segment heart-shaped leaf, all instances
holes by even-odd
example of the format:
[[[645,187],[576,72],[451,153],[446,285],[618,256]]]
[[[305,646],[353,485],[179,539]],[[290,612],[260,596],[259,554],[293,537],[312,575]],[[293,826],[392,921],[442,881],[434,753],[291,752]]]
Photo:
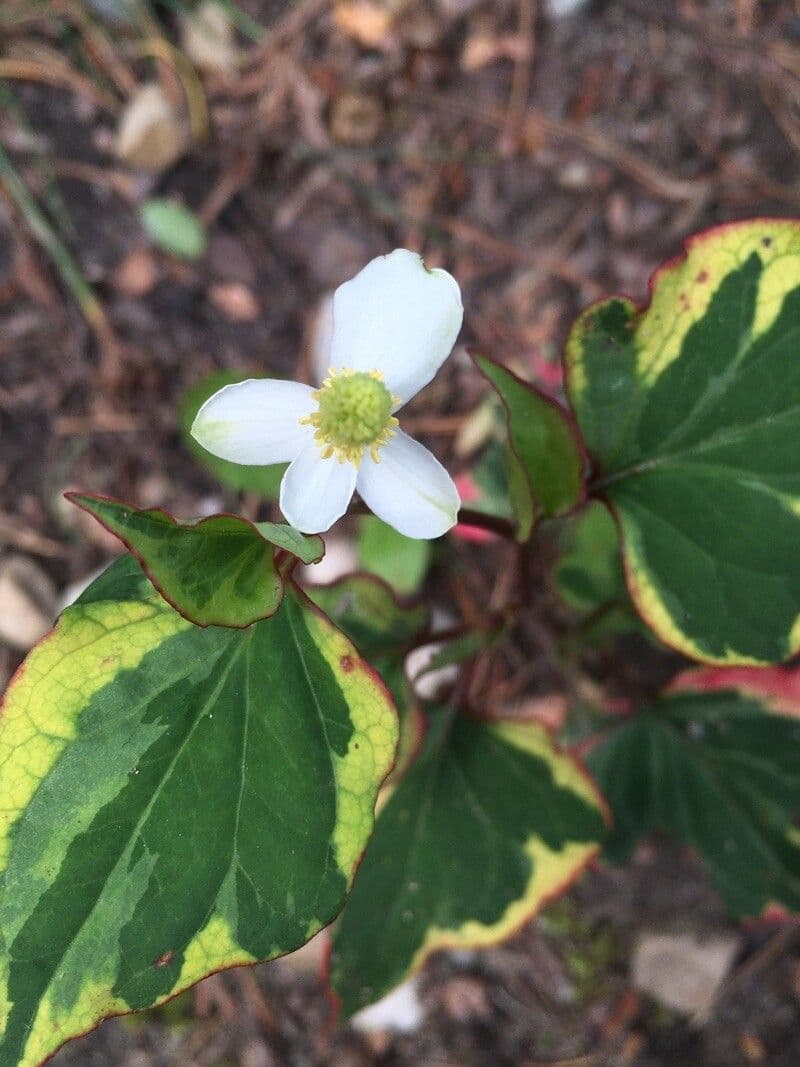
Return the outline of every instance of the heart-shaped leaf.
[[[626,299],[613,299],[592,307],[577,321],[567,347],[568,390],[588,447],[597,464],[593,489],[618,513],[628,585],[640,613],[663,641],[698,660],[725,663],[766,663],[782,661],[800,649],[800,452],[800,226],[797,222],[757,221],[722,227],[692,239],[683,258],[664,267],[653,280],[651,305],[641,312]]]
[[[330,963],[330,981],[346,1016],[381,997],[439,948],[488,945],[503,939],[538,910],[555,893],[565,889],[597,849],[606,828],[600,799],[587,777],[570,758],[557,752],[542,727],[525,722],[483,722],[438,711],[432,718],[422,753],[382,807],[376,827],[335,935]]]
[[[787,681],[738,679],[724,676],[710,679],[705,672],[690,672],[680,682],[685,692],[671,692],[651,708],[610,733],[589,756],[589,766],[610,803],[615,817],[614,830],[606,847],[612,859],[624,860],[642,835],[657,829],[694,847],[707,863],[711,878],[733,913],[744,915],[759,915],[769,904],[778,903],[800,911],[800,841],[796,830],[800,807],[800,700],[795,699],[794,716],[774,713],[775,701],[785,700]],[[742,689],[724,688],[738,683]]]
[[[579,441],[566,413],[557,403],[514,375],[511,371],[483,355],[473,353],[472,357],[478,368],[491,383],[501,398],[505,408],[510,445],[507,471],[509,491],[517,522],[519,541],[527,541],[537,514],[558,515],[571,510],[583,496],[583,459]]]
[[[124,558],[63,615],[56,628],[32,653],[6,695],[0,726],[0,863],[3,891],[0,903],[1,1063],[31,1067],[108,1015],[156,1005],[215,970],[278,955],[301,945],[339,911],[372,827],[376,793],[393,760],[397,734],[396,716],[383,686],[349,641],[294,587],[288,588],[277,614],[244,630],[192,626],[148,586],[143,596],[123,601],[94,599],[105,590],[137,594],[142,580]]]
[[[285,572],[279,553],[287,553],[305,563],[317,562],[324,554],[324,544],[319,536],[306,536],[285,525],[272,523],[254,524],[232,515],[215,515],[192,523],[179,523],[160,509],[140,510],[118,501],[69,492],[67,498],[88,512],[119,538],[135,556],[165,599],[190,621],[202,626],[211,625],[245,627],[276,612],[283,596]]]

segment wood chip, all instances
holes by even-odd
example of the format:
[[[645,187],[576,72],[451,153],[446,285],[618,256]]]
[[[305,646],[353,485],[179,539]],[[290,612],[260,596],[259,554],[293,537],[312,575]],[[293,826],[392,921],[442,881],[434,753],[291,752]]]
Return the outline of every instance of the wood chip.
[[[242,283],[232,282],[220,282],[210,286],[208,293],[211,303],[232,322],[251,322],[257,319],[262,311],[258,301],[252,290]]]

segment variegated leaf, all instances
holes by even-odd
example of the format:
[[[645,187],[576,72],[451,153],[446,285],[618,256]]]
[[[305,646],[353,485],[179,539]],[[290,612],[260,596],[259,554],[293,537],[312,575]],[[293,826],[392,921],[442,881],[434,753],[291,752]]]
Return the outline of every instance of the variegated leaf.
[[[345,1016],[381,997],[439,948],[486,946],[507,936],[573,880],[597,850],[606,828],[600,798],[588,778],[570,758],[556,751],[547,733],[536,724],[507,721],[477,721],[463,715],[435,712],[420,755],[380,811],[375,830],[334,938],[330,964],[330,981]]]
[[[576,323],[567,347],[568,391],[596,468],[593,488],[619,516],[628,586],[640,613],[662,640],[697,660],[721,663],[769,663],[785,660],[800,648],[800,452],[800,223],[758,220],[725,226],[691,239],[683,256],[659,270],[653,281],[651,303],[643,311],[619,297],[591,307]]]
[[[275,615],[244,630],[193,626],[164,602],[127,557],[115,565],[64,615],[52,633],[34,650],[7,692],[0,724],[0,877],[1,1063],[34,1067],[63,1043],[107,1016],[156,1005],[214,970],[278,955],[301,945],[339,911],[372,827],[375,796],[395,756],[397,718],[383,686],[349,641],[292,586]]]

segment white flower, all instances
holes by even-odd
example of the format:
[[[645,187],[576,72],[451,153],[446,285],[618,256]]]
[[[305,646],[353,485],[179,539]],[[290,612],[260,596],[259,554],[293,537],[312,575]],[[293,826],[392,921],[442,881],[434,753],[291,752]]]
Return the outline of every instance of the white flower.
[[[450,476],[430,452],[399,429],[394,413],[431,380],[453,347],[464,317],[459,288],[452,276],[442,269],[428,270],[419,255],[401,248],[368,264],[357,276],[339,287],[334,296],[330,364],[327,378],[318,390],[296,382],[266,379],[250,380],[224,387],[203,404],[190,431],[202,446],[219,457],[241,464],[290,463],[281,485],[280,508],[291,525],[304,533],[324,532],[345,513],[355,489],[376,515],[409,538],[436,538],[455,525],[460,499]]]

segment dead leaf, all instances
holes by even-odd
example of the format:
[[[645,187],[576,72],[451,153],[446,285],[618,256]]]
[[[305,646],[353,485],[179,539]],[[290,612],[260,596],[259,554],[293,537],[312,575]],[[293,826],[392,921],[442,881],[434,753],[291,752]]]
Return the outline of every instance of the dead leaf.
[[[196,10],[185,15],[181,20],[181,42],[183,50],[200,70],[231,76],[237,70],[240,57],[236,42],[234,28],[227,11],[217,0],[203,0]]]
[[[335,5],[333,16],[336,27],[365,47],[378,48],[387,46],[394,16],[388,7],[369,0],[346,0]]]
[[[209,298],[212,304],[232,322],[250,322],[256,320],[259,316],[261,311],[260,306],[252,290],[246,285],[236,282],[221,282],[212,285],[208,291]]]
[[[350,91],[337,96],[332,105],[330,122],[331,134],[337,143],[351,146],[360,147],[372,144],[380,134],[384,118],[383,107],[379,98],[373,94],[355,91]]]
[[[176,113],[160,85],[155,82],[143,86],[131,97],[121,115],[116,138],[115,149],[117,157],[131,166],[153,173],[158,173],[172,167],[184,154],[190,145],[190,136],[187,124]]]
[[[150,292],[155,285],[158,277],[158,269],[152,252],[149,248],[139,247],[128,253],[118,266],[113,275],[113,284],[117,291],[123,296],[135,298],[143,296]]]
[[[472,73],[500,60],[522,61],[527,56],[529,44],[522,36],[506,34],[498,36],[484,31],[478,31],[470,36],[467,40],[462,53],[460,65],[465,72]]]

